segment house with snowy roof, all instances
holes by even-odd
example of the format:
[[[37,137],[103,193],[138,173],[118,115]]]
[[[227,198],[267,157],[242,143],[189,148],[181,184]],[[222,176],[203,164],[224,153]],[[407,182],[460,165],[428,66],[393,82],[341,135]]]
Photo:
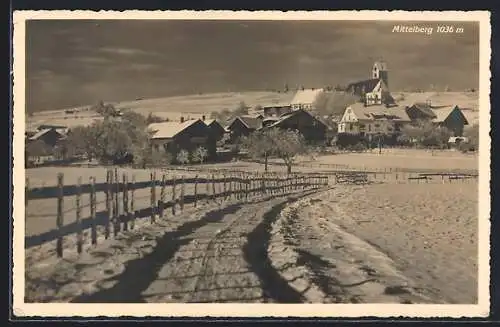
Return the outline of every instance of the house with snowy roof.
[[[318,96],[323,92],[322,88],[315,89],[314,87],[310,89],[306,89],[298,90],[292,100],[290,104],[291,109],[294,110],[302,109],[307,110],[314,110],[314,104]]]
[[[216,140],[207,124],[200,119],[184,120],[182,117],[180,121],[171,121],[149,124],[148,129],[150,136],[151,144],[155,150],[163,150],[175,156],[182,150],[185,150],[190,153],[199,147],[204,147],[208,152],[210,158],[216,155]]]

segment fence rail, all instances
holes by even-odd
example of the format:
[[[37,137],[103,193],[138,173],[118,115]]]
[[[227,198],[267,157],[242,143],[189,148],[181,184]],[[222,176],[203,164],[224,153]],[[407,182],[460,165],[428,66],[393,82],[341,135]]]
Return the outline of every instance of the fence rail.
[[[399,184],[406,183],[418,183],[422,182],[427,183],[451,183],[455,181],[465,183],[470,181],[477,182],[478,174],[456,173],[445,172],[439,173],[421,173],[399,172],[378,172],[369,171],[344,170],[340,171],[325,172],[324,174],[333,176],[333,184],[367,184],[375,182],[394,182]]]
[[[97,183],[95,177],[91,177],[85,184],[80,177],[75,185],[64,185],[64,173],[59,173],[57,177],[57,186],[31,188],[27,178],[25,191],[26,207],[31,200],[52,199],[57,200],[56,211],[56,228],[47,232],[25,237],[25,249],[56,240],[56,256],[63,257],[65,239],[71,235],[76,234],[76,246],[78,254],[83,252],[83,231],[90,229],[91,245],[97,245],[97,227],[103,227],[105,239],[111,238],[111,232],[115,238],[121,231],[133,230],[137,219],[149,217],[152,224],[158,219],[165,216],[169,208],[172,215],[176,215],[178,210],[183,211],[187,205],[198,206],[203,203],[217,202],[230,200],[247,201],[251,198],[273,195],[278,196],[306,190],[318,189],[328,185],[328,176],[317,174],[299,174],[281,175],[273,173],[264,174],[248,173],[235,176],[217,176],[213,174],[207,177],[193,176],[195,177],[173,176],[167,177],[167,173],[151,173],[150,180],[137,182],[134,175],[130,176],[125,172],[120,175],[116,169],[107,169],[105,182]],[[150,189],[149,206],[138,209],[136,191],[142,189]],[[76,217],[73,222],[65,222],[65,216],[68,212],[64,207],[70,199]],[[84,206],[81,201],[88,198],[89,216],[84,219],[81,214]],[[106,198],[102,201],[96,201],[98,192]],[[98,211],[96,205],[105,203],[105,209]],[[192,193],[186,192],[186,185],[191,185]],[[171,198],[167,200],[167,188],[170,188]]]

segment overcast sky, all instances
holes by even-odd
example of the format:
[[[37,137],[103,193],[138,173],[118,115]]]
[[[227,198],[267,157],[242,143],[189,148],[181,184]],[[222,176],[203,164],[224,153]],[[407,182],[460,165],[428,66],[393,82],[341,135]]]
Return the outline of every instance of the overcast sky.
[[[65,20],[61,21],[35,20],[27,22],[26,63],[27,106],[30,111],[57,109],[94,103],[99,100],[109,101],[130,100],[140,97],[158,97],[205,92],[243,91],[282,87],[286,81],[291,87],[301,83],[306,87],[320,87],[326,84],[337,85],[368,78],[374,60],[382,58],[388,63],[390,88],[395,91],[411,88],[428,88],[431,84],[438,88],[464,89],[478,87],[479,53],[478,24],[447,23],[456,27],[464,27],[464,34],[437,34],[435,23],[418,24],[435,27],[432,35],[391,32],[394,25],[401,22],[283,21],[239,21],[93,20]]]

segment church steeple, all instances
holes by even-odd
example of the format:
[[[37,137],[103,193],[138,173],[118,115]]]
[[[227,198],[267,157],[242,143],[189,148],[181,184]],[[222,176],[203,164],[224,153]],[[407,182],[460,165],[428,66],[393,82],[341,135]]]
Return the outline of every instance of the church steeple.
[[[375,79],[379,79],[383,80],[387,87],[389,86],[388,81],[388,74],[387,65],[383,60],[379,60],[374,63],[372,71],[372,78]]]

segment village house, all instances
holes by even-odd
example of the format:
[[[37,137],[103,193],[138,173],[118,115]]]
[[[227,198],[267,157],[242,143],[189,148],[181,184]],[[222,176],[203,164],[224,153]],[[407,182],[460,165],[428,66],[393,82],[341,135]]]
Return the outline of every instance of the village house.
[[[317,98],[323,91],[322,87],[317,89],[311,88],[313,89],[308,89],[298,90],[295,95],[290,104],[291,109],[294,110],[304,109],[305,110],[313,110],[315,102]]]
[[[392,135],[399,133],[404,125],[411,122],[411,120],[406,111],[406,107],[402,106],[398,106],[388,107],[384,105],[372,105],[368,106],[363,103],[356,103],[347,107],[338,125],[338,134],[345,134],[358,135],[361,137],[367,137],[379,134]]]
[[[346,87],[346,91],[361,98],[367,105],[373,105],[384,104],[391,105],[395,103],[395,102],[389,91],[388,76],[387,64],[382,61],[375,62],[371,72],[371,78],[366,80],[351,83]]]
[[[457,105],[433,107],[428,103],[416,103],[406,108],[409,117],[414,121],[419,120],[425,120],[430,121],[439,126],[445,127],[451,131],[454,137],[462,137],[463,135],[464,127],[470,124],[460,108]]]
[[[266,125],[263,129],[272,128],[278,128],[286,130],[296,130],[300,132],[308,143],[323,143],[327,138],[327,132],[331,129],[322,120],[316,117],[308,111],[304,109],[298,109],[285,114],[278,119]]]
[[[58,142],[66,137],[67,132],[68,132],[66,128],[43,128],[45,129],[40,129],[35,133],[28,137],[28,142],[43,141],[47,146],[51,147],[55,147]]]
[[[257,117],[248,115],[243,115],[234,118],[229,124],[227,128],[230,134],[230,142],[233,143],[237,142],[242,136],[247,136],[254,131],[259,130],[262,126],[262,117],[260,116]]]
[[[206,123],[199,119],[185,120],[181,117],[181,121],[173,121],[157,123],[153,123],[148,126],[148,129],[151,133],[151,144],[154,150],[160,151],[163,150],[176,157],[181,150],[185,150],[191,153],[199,147],[204,147],[208,152],[208,159],[213,159],[216,155],[216,141]]]

